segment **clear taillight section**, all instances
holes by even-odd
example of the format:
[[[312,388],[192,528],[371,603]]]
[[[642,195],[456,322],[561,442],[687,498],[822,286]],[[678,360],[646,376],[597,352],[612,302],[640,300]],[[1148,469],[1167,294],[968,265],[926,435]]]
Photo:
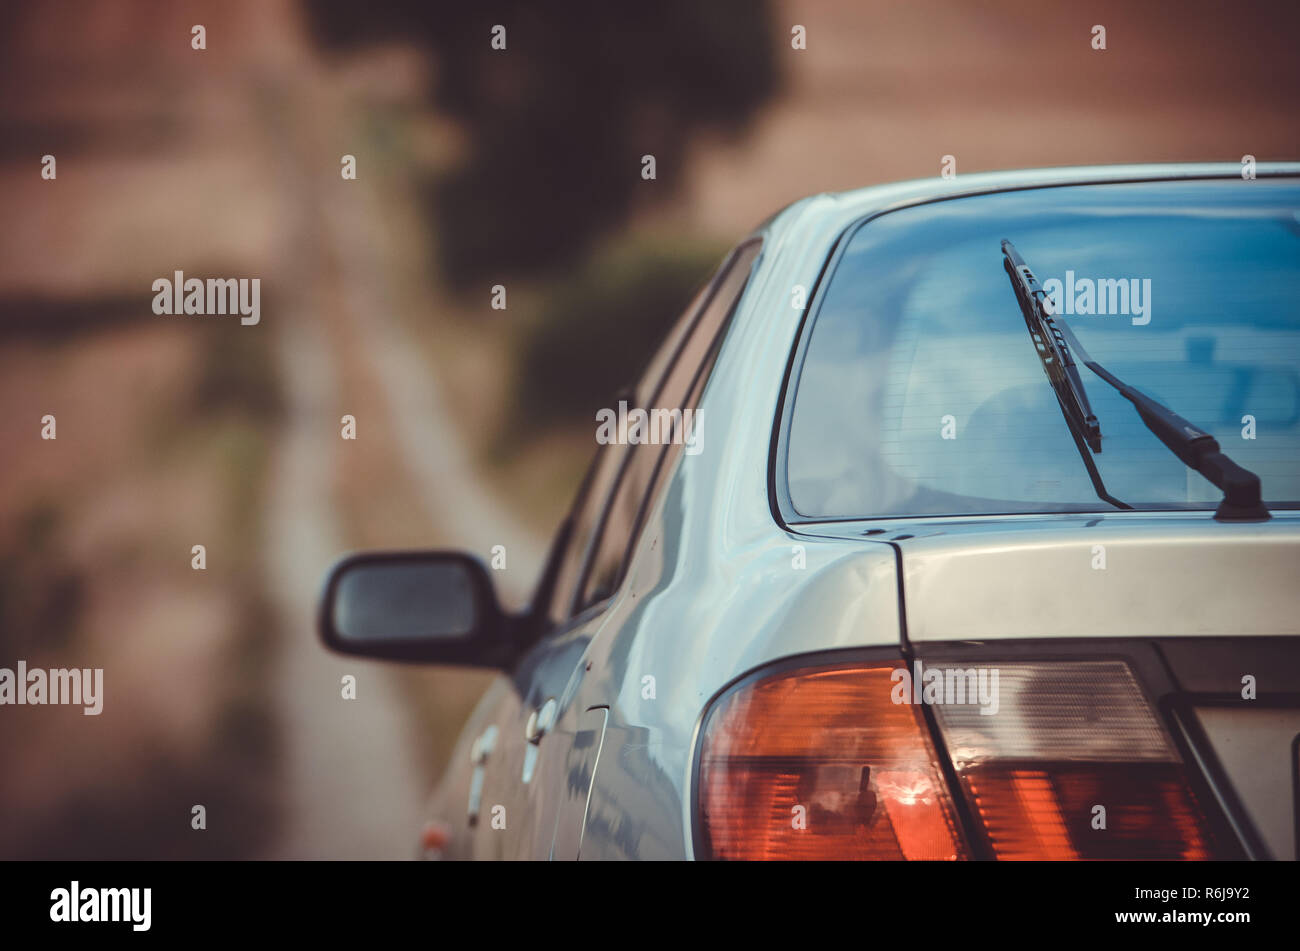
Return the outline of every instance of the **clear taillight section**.
[[[699,808],[704,844],[710,857],[728,859],[953,859],[967,857],[955,824],[954,811],[920,710],[891,702],[892,675],[899,663],[870,666],[848,665],[783,673],[752,682],[723,697],[710,714],[703,733],[699,777]]]
[[[976,702],[934,704],[936,718],[968,804],[982,826],[993,857],[1005,859],[1204,859],[1213,857],[1212,838],[1187,782],[1180,756],[1126,663],[1121,661],[1072,661],[981,665],[984,686],[996,685]]]

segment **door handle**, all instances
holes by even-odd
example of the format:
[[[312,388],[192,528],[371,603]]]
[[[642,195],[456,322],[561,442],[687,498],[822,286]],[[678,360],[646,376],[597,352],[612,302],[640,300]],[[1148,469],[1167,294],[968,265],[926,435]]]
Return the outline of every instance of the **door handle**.
[[[527,744],[524,749],[523,765],[521,779],[524,784],[530,783],[536,769],[540,753],[539,746],[542,737],[554,726],[558,709],[558,702],[553,698],[548,698],[542,705],[531,712],[525,726],[525,737]]]
[[[558,705],[556,698],[549,698],[539,707],[530,713],[525,728],[525,737],[528,742],[535,745],[539,743],[542,737],[554,726]]]

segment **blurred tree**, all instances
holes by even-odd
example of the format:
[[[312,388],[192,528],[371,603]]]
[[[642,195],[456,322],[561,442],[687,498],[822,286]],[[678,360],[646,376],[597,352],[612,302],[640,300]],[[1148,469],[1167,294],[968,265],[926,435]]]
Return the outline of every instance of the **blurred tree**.
[[[735,134],[777,86],[775,40],[769,29],[768,0],[669,0],[644,4],[581,0],[544,5],[517,0],[477,4],[406,3],[370,4],[346,0],[307,0],[313,31],[321,44],[336,49],[395,38],[411,38],[432,51],[438,64],[436,104],[464,125],[470,141],[465,161],[434,185],[434,212],[445,277],[458,285],[507,272],[533,271],[574,260],[624,219],[636,201],[668,196],[679,182],[690,137],[704,127]],[[656,181],[641,180],[641,158],[648,153],[656,157]],[[505,26],[505,50],[492,48],[493,27]]]
[[[515,428],[502,433],[504,439],[518,438],[521,428],[567,420],[592,421],[596,410],[610,405],[614,393],[635,381],[683,309],[724,256],[726,247],[674,241],[670,244],[642,239],[605,246],[563,282],[556,282],[543,301],[536,319],[527,325],[517,340],[515,405],[507,423]]]

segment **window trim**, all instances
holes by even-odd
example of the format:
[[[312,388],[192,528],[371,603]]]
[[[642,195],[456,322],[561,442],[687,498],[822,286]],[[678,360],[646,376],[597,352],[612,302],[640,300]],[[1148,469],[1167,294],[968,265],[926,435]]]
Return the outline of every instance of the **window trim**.
[[[650,509],[661,491],[664,462],[674,445],[664,443],[659,448],[647,486],[637,507],[633,525],[620,560],[619,571],[608,595],[586,604],[579,603],[585,593],[613,503],[633,461],[635,447],[629,447],[601,513],[599,522],[587,551],[566,624],[600,611],[616,597],[625,582],[633,550],[640,538]],[[752,285],[754,275],[762,259],[764,240],[763,235],[754,235],[737,244],[727,255],[714,273],[707,290],[691,319],[647,405],[652,406],[659,398],[723,284],[730,275],[738,259],[751,247],[758,247],[749,265],[749,273],[708,344],[704,358],[693,370],[686,392],[687,402],[702,396],[701,373],[715,362],[722,341],[741,302]]]

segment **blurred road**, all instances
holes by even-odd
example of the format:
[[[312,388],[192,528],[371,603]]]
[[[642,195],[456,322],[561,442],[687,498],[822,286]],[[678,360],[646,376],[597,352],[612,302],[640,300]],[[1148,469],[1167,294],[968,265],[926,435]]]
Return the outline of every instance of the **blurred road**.
[[[53,4],[22,24],[22,61],[7,65],[1,128],[24,136],[0,180],[0,199],[20,225],[0,235],[0,294],[75,297],[97,319],[120,296],[136,321],[123,331],[66,332],[64,348],[5,350],[6,367],[24,374],[5,387],[28,402],[7,403],[15,445],[50,406],[59,408],[60,442],[88,473],[84,517],[64,516],[66,524],[105,538],[92,546],[75,536],[91,579],[103,579],[86,610],[87,641],[106,654],[122,696],[99,734],[75,733],[95,754],[81,774],[67,769],[44,740],[23,745],[23,781],[0,798],[24,817],[0,843],[26,841],[25,825],[65,829],[84,795],[103,805],[86,820],[93,854],[159,854],[193,850],[188,821],[177,831],[155,818],[211,804],[210,841],[270,858],[405,858],[414,856],[430,781],[484,679],[461,671],[421,671],[330,656],[315,637],[316,598],[328,566],[349,548],[364,544],[460,547],[487,557],[494,545],[506,545],[510,569],[497,577],[517,605],[540,562],[541,545],[487,493],[419,327],[441,317],[437,279],[419,271],[430,258],[407,226],[426,200],[409,179],[383,175],[375,116],[425,94],[424,80],[383,58],[374,74],[326,61],[308,39],[297,3],[284,0],[209,7],[98,6],[91,22],[68,4]],[[255,328],[160,319],[148,314],[150,281],[177,268],[196,274],[262,278],[262,322]],[[265,485],[257,453],[237,455],[218,439],[221,406],[202,416],[192,393],[206,373],[216,373],[236,405],[253,380],[279,382],[285,407],[279,426],[264,418],[246,438],[270,455]],[[0,530],[50,493],[69,514],[84,496],[63,487],[64,470],[45,446],[5,472]],[[223,481],[250,487],[238,504],[253,527],[243,549],[226,542]],[[41,181],[31,158],[58,151],[58,180]],[[209,573],[190,571],[192,538],[209,543]],[[265,752],[227,758],[206,745],[214,732],[238,748]],[[196,53],[188,43],[191,22],[207,23],[210,48]],[[270,620],[236,610],[263,594],[270,599]],[[359,153],[360,179],[341,179],[340,155]],[[245,806],[265,790],[281,823]],[[359,439],[341,440],[340,416],[357,415]],[[343,676],[357,677],[356,700],[342,698]],[[120,555],[144,549],[156,560],[143,565]],[[249,707],[232,710],[226,693],[242,691]],[[68,353],[84,362],[55,376]],[[69,832],[69,855],[88,847]],[[273,366],[241,369],[267,353]]]
[[[327,654],[315,639],[312,620],[320,584],[328,565],[342,550],[328,483],[340,441],[329,414],[336,399],[328,350],[308,314],[298,314],[279,330],[277,348],[284,373],[289,424],[273,467],[265,522],[268,583],[277,598],[283,640],[273,681],[283,751],[283,824],[267,858],[397,858],[413,856],[423,789],[408,709],[403,708],[389,672],[380,665],[357,662]],[[342,699],[342,678],[346,673],[357,677],[356,700]]]
[[[285,753],[285,825],[268,858],[400,858],[414,856],[426,790],[417,747],[421,740],[390,666],[328,655],[315,640],[313,618],[326,568],[344,551],[331,483],[342,452],[366,452],[365,432],[377,412],[393,430],[399,464],[409,476],[422,511],[410,513],[413,520],[436,527],[436,541],[487,555],[493,544],[504,544],[516,570],[500,575],[516,603],[542,556],[543,545],[484,491],[429,365],[402,326],[381,258],[384,250],[364,238],[384,231],[381,206],[363,181],[343,181],[323,144],[345,136],[327,75],[282,87],[269,140],[277,142],[278,192],[287,205],[283,255],[292,276],[278,317],[277,350],[289,416],[272,475],[266,522],[267,569],[286,637],[275,678]],[[358,441],[340,438],[343,390],[331,341],[345,338],[359,350],[345,355],[369,376],[382,400],[358,420]],[[357,678],[356,700],[341,698],[341,679],[349,673]],[[341,333],[327,333],[329,322],[345,324]]]

